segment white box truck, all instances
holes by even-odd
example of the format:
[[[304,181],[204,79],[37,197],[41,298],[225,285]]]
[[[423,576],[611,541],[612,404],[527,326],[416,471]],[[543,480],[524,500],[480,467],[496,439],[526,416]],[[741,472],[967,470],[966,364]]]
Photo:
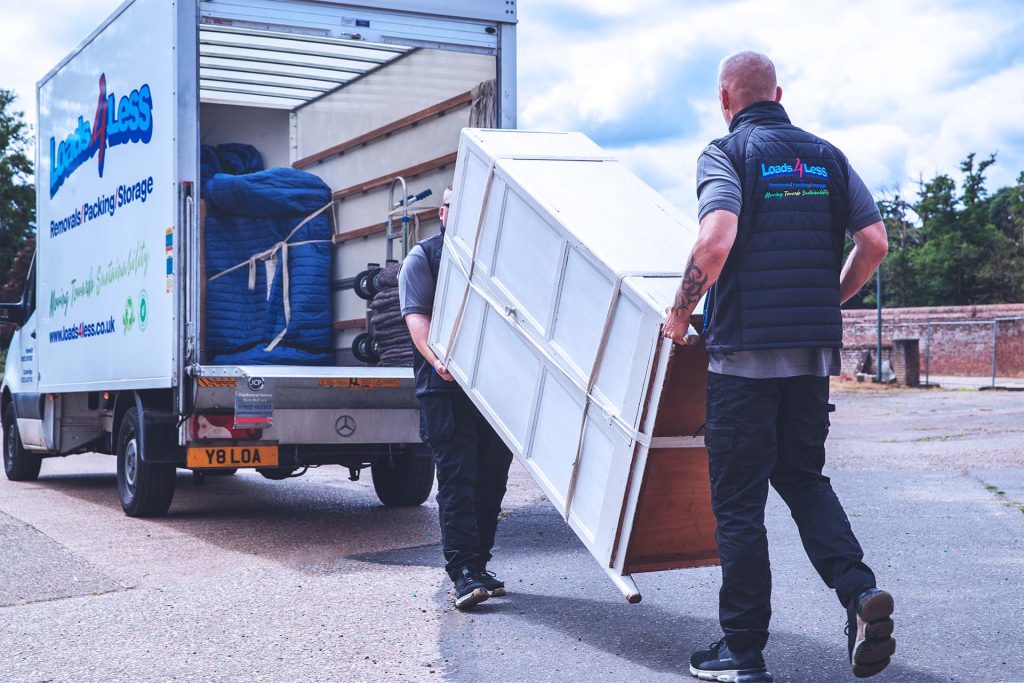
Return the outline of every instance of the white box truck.
[[[339,464],[357,473],[370,465],[377,494],[386,505],[419,505],[430,493],[434,466],[420,440],[411,369],[374,366],[365,296],[372,293],[377,264],[399,257],[412,240],[437,231],[436,210],[402,200],[431,191],[435,200],[452,180],[460,130],[466,126],[515,127],[515,3],[504,0],[247,0],[128,0],[38,84],[37,222],[39,243],[23,300],[0,305],[0,318],[17,324],[1,386],[5,473],[14,480],[36,479],[43,458],[95,451],[116,455],[119,498],[127,515],[162,515],[171,504],[178,467],[202,471],[253,467],[272,480],[293,476],[312,466]],[[317,175],[331,190],[331,278],[322,302],[331,312],[332,364],[217,363],[209,349],[204,298],[214,273],[208,273],[200,170],[201,146],[242,143],[258,150],[267,167],[289,167]],[[290,250],[279,245],[276,257],[252,255],[252,270],[267,268],[267,282],[280,278]]]

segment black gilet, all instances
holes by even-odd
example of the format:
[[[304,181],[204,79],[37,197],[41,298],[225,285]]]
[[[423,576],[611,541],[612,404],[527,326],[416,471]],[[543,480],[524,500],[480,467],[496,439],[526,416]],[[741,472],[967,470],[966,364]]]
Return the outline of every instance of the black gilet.
[[[708,292],[705,309],[705,337],[708,350],[715,352],[788,348],[840,348],[843,341],[839,283],[848,210],[848,163],[841,151],[826,141],[792,125],[784,109],[775,102],[758,102],[744,109],[733,118],[728,135],[712,142],[729,157],[741,181],[742,205],[736,240],[716,284]]]
[[[455,381],[450,382],[442,379],[413,344],[413,360],[416,383],[416,397],[433,394],[459,394],[463,391]],[[434,287],[436,288],[443,248],[444,231],[418,243],[425,253],[429,265]]]

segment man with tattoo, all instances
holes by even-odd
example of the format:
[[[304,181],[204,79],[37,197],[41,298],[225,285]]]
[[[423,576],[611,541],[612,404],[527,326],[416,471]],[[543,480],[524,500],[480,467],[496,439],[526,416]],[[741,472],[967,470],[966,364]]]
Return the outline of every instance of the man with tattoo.
[[[876,270],[887,251],[886,231],[872,197],[841,151],[828,142],[792,125],[783,106],[773,63],[763,54],[742,51],[723,60],[719,73],[719,99],[730,134],[709,144],[698,160],[699,234],[662,333],[680,344],[701,343],[690,327],[690,316],[706,291],[702,335],[710,356],[705,434],[722,572],[719,614],[724,638],[691,658],[690,673],[702,679],[722,681],[771,681],[762,653],[769,635],[771,579],[764,514],[769,482],[789,506],[810,561],[847,611],[848,656],[855,676],[868,678],[886,668],[894,651],[892,595],[878,588],[842,507],[823,471],[829,420],[829,375],[838,374],[842,329],[840,304],[856,294]],[[842,257],[846,235],[855,245],[844,265]]]

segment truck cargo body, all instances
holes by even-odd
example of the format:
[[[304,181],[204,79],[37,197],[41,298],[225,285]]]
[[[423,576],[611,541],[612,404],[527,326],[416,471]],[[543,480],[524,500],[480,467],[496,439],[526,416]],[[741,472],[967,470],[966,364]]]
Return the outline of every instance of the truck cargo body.
[[[453,176],[459,130],[473,122],[508,128],[515,124],[515,7],[499,0],[427,2],[421,0],[343,3],[318,0],[183,0],[129,0],[38,84],[37,246],[31,285],[21,303],[3,305],[3,314],[20,324],[4,373],[3,407],[5,461],[28,463],[14,474],[38,473],[38,458],[87,451],[117,453],[122,503],[142,481],[167,481],[169,468],[254,467],[273,479],[307,466],[334,464],[392,472],[396,487],[411,486],[401,469],[415,470],[416,495],[381,495],[389,502],[425,498],[426,450],[420,445],[412,369],[356,361],[352,343],[367,329],[368,305],[355,291],[390,256],[399,261],[414,241],[438,231],[436,206]],[[267,167],[288,167],[313,174],[330,186],[331,271],[322,306],[330,308],[331,357],[326,365],[216,363],[206,336],[211,329],[204,300],[213,274],[207,269],[206,215],[200,175],[201,148],[233,143],[254,146]],[[268,283],[288,270],[277,262],[302,248],[283,239],[276,255],[237,264],[243,268],[266,268]],[[433,195],[394,214],[393,179],[401,176],[409,193]],[[129,514],[160,514],[159,505],[130,510]]]

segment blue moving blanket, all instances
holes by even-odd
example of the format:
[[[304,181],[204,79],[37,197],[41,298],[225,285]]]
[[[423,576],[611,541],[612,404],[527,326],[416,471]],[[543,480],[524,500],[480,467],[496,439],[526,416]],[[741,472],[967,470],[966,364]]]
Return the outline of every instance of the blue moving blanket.
[[[216,174],[203,185],[202,196],[206,203],[205,248],[207,274],[205,354],[215,364],[329,365],[332,361],[331,264],[329,210],[318,215],[289,236],[301,221],[331,202],[331,190],[318,176],[288,168],[276,168],[243,175]],[[291,315],[284,336],[272,350],[266,350],[286,326],[284,287],[286,253]],[[279,248],[273,258],[256,260],[252,275],[254,287],[250,289],[250,258],[288,239],[288,249]],[[218,276],[241,263],[237,269]]]

